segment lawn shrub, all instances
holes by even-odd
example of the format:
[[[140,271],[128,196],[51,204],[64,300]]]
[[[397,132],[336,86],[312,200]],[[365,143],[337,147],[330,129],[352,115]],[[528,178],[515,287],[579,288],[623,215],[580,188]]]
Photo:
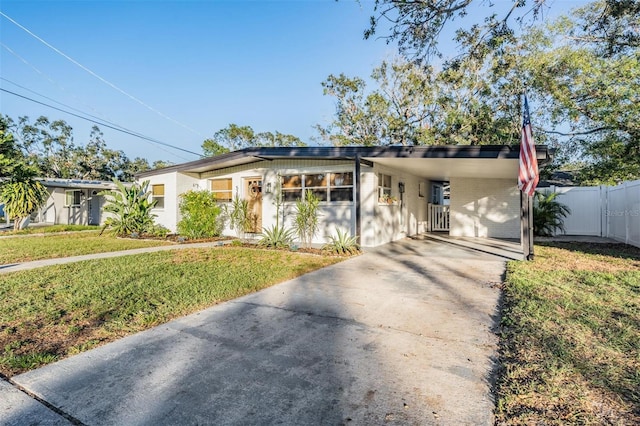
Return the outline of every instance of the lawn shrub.
[[[177,224],[178,233],[185,237],[195,239],[200,238],[215,237],[220,235],[224,226],[224,220],[221,207],[216,201],[215,194],[207,190],[190,190],[180,195],[180,203],[179,208],[182,219]]]

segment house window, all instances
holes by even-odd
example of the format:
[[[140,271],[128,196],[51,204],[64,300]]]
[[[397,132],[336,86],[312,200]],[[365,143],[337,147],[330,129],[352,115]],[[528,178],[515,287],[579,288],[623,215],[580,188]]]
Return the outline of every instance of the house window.
[[[232,178],[222,178],[220,179],[214,179],[210,181],[210,190],[214,193],[216,197],[216,201],[221,202],[231,202],[233,197],[232,188]]]
[[[344,172],[342,173],[324,173],[310,174],[290,175],[282,177],[282,184],[283,200],[286,202],[293,202],[302,198],[304,193],[308,190],[312,191],[322,202],[353,201],[353,172]]]
[[[282,176],[282,193],[283,201],[288,202],[294,202],[302,198],[303,179],[303,175],[289,175],[287,176]]]
[[[329,197],[330,201],[353,201],[353,173],[349,172],[342,173],[331,173],[329,184]]]
[[[81,202],[81,197],[82,191],[80,190],[68,190],[66,191],[65,192],[65,207],[76,207],[80,206]]]
[[[378,192],[379,202],[386,202],[391,196],[391,177],[392,176],[380,173],[378,175]]]
[[[165,196],[164,188],[164,184],[155,184],[157,185],[152,185],[152,200],[157,202],[156,203],[155,208],[159,209],[163,209],[164,207],[164,194]]]

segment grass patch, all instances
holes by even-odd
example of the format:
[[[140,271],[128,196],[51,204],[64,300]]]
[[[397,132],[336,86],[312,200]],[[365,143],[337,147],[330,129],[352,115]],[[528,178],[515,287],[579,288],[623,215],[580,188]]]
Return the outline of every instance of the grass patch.
[[[0,238],[0,264],[7,264],[25,262],[43,259],[47,259],[116,251],[169,244],[167,242],[129,239],[120,239],[107,235],[99,236],[99,231],[93,232],[83,232],[63,234],[39,235],[17,237]]]
[[[30,227],[21,230],[15,231],[11,230],[0,233],[0,235],[24,235],[44,233],[49,233],[70,232],[92,230],[98,230],[101,228],[98,226],[80,225],[69,224],[69,225],[60,224],[58,225],[40,226]]]
[[[281,251],[225,247],[212,249],[189,249],[151,253],[61,265],[35,270],[0,275],[0,372],[8,376],[22,372],[190,313],[197,311],[223,301],[230,300],[342,260],[338,258]]]
[[[551,244],[536,246],[536,256],[533,262],[510,262],[507,269],[501,340],[501,371],[497,387],[497,424],[640,424],[640,249],[624,245],[570,244]]]

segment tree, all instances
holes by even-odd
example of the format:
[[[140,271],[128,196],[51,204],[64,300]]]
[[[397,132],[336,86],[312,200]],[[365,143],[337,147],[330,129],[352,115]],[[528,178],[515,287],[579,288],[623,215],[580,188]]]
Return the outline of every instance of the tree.
[[[380,94],[372,93],[366,96],[365,91],[366,84],[360,77],[350,78],[341,74],[337,76],[331,75],[322,83],[324,95],[334,96],[337,100],[336,105],[336,119],[326,127],[317,124],[316,128],[322,138],[337,146],[351,145],[364,146],[372,146],[384,144],[386,140],[385,123],[388,104]]]
[[[10,129],[13,122],[9,117],[0,114],[0,181],[4,178],[8,178],[12,176],[17,165],[24,162],[24,158],[20,150],[15,141],[14,136]]]
[[[514,71],[513,61],[506,66],[495,59],[489,67],[480,61],[468,60],[457,66],[438,71],[409,62],[401,58],[397,58],[392,62],[385,61],[371,73],[372,81],[378,85],[367,92],[363,78],[330,75],[324,83],[324,93],[336,97],[336,117],[329,126],[316,126],[322,138],[336,145],[427,145],[450,144],[514,144],[519,141],[520,127],[520,105],[521,85],[507,84],[508,78],[504,75]]]
[[[565,158],[570,161],[583,160],[588,164],[579,174],[579,179],[586,183],[596,184],[605,183],[609,184],[640,177],[640,51],[620,45],[615,50],[603,45],[602,40],[619,30],[619,22],[609,29],[600,29],[608,35],[599,35],[590,25],[593,16],[605,14],[604,3],[595,3],[577,10],[570,17],[562,17],[549,25],[532,30],[523,38],[528,50],[523,54],[522,65],[527,71],[531,88],[545,105],[546,131],[559,139],[566,154]]]
[[[461,53],[461,57],[481,57],[486,52],[499,50],[506,45],[513,44],[515,39],[515,29],[530,26],[541,16],[547,4],[544,0],[513,0],[509,5],[502,2],[486,2],[478,6],[470,0],[416,0],[410,1],[388,0],[376,0],[373,15],[370,19],[370,27],[363,32],[366,39],[376,36],[380,25],[389,25],[388,34],[381,36],[389,42],[396,41],[401,51],[406,57],[421,61],[428,61],[435,56],[442,56],[438,47],[438,43],[444,28],[452,23],[469,15],[477,17],[476,24],[464,25],[457,30],[456,37]],[[637,18],[640,14],[640,0],[602,0],[598,2],[603,13],[589,15],[587,23],[587,32],[597,34],[603,49],[610,52],[618,52],[622,49],[637,48],[640,44],[640,28],[637,24]]]
[[[227,128],[221,129],[214,134],[213,137],[205,140],[202,145],[203,152],[205,156],[214,156],[237,150],[253,147],[307,146],[307,145],[295,136],[278,132],[266,132],[256,133],[251,126],[239,126],[232,123]]]

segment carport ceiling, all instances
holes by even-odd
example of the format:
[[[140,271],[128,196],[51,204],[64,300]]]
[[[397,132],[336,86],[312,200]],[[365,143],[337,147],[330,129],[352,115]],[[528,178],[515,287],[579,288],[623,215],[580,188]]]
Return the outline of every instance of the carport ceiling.
[[[432,180],[441,180],[446,181],[453,177],[468,178],[481,178],[510,179],[517,180],[518,172],[518,159],[464,158],[364,158],[372,162],[424,178]]]

